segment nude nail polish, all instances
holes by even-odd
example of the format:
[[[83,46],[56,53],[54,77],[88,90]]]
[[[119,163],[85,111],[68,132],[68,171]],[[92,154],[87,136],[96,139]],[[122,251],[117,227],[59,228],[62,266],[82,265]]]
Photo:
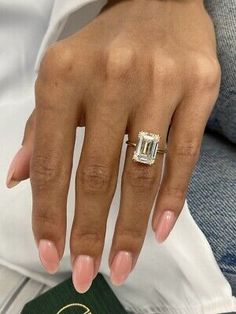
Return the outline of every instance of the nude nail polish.
[[[21,182],[13,179],[13,178],[15,170],[15,158],[14,158],[10,165],[8,172],[6,181],[6,185],[8,188],[12,188]]]
[[[14,169],[10,169],[11,171],[10,170],[7,176],[6,185],[9,189],[10,189],[14,187],[20,183],[22,181],[17,181],[11,178],[14,176]]]
[[[111,272],[110,277],[113,284],[118,286],[119,285],[123,284],[123,283],[127,278],[131,271],[133,262],[131,252],[121,251],[119,252],[118,252],[113,261],[111,267]]]
[[[18,181],[13,178],[14,176],[16,165],[21,158],[22,152],[22,147],[16,154],[10,164],[8,172],[6,181],[6,185],[8,188],[12,188],[14,187],[22,181]]]
[[[38,248],[39,250],[39,256],[42,264],[47,272],[52,274],[56,273],[59,267],[59,256],[56,247],[54,243],[48,240],[40,240]]]
[[[155,231],[155,235],[156,239],[159,243],[161,243],[166,240],[166,239],[171,231],[176,221],[176,216],[174,212],[172,211],[166,210],[168,211],[163,212],[158,221],[157,224]]]
[[[84,255],[80,255],[74,260],[73,269],[73,273],[72,277],[74,286],[76,290],[80,293],[85,293],[90,287],[92,283],[94,276],[94,259],[90,256]]]

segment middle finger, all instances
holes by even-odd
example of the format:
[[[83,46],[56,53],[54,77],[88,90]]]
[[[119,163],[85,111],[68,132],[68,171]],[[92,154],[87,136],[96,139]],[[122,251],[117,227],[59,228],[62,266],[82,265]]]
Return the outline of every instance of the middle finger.
[[[98,270],[102,253],[106,228],[106,223],[109,209],[113,196],[117,179],[120,152],[126,128],[127,117],[125,106],[123,106],[121,96],[115,95],[114,89],[110,92],[106,90],[98,96],[98,100],[90,98],[90,104],[86,108],[85,121],[86,127],[85,132],[85,136],[76,177],[76,198],[75,213],[71,236],[71,252],[73,268],[73,284],[80,293],[87,290]]]

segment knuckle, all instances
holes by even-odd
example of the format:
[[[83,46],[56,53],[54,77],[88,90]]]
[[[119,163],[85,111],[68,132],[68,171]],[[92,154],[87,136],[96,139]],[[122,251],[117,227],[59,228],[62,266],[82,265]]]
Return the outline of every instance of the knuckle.
[[[34,234],[40,236],[40,238],[44,237],[48,239],[50,239],[59,240],[62,234],[62,232],[58,232],[59,230],[62,231],[64,230],[63,223],[59,218],[58,220],[58,215],[55,215],[55,213],[49,211],[44,209],[45,210],[34,210],[33,213],[33,222],[32,227]]]
[[[41,79],[40,81],[46,83],[49,79],[49,81],[54,80],[52,81],[57,80],[59,79],[64,81],[68,79],[73,69],[74,58],[72,49],[67,45],[61,42],[58,42],[49,47],[44,56],[41,62],[40,67],[39,76]]]
[[[50,211],[46,210],[37,210],[33,211],[33,219],[36,224],[45,225],[45,223],[48,224],[52,225],[50,226],[55,226],[58,222],[55,215]]]
[[[154,172],[146,167],[142,167],[140,164],[140,166],[125,170],[123,174],[123,179],[125,183],[127,183],[132,186],[132,188],[138,191],[139,192],[144,192],[149,191],[154,187],[157,180],[156,175]]]
[[[117,44],[111,46],[108,51],[106,59],[106,69],[107,77],[113,79],[117,79],[122,78],[128,74],[132,69],[134,62],[135,56],[135,52],[134,48],[130,45],[129,44],[117,45]]]
[[[146,232],[142,229],[140,228],[138,229],[133,229],[121,228],[117,229],[117,231],[118,235],[124,239],[132,240],[134,239],[139,240],[143,238],[145,233]]]
[[[219,85],[221,76],[221,71],[219,63],[215,58],[211,58],[206,56],[199,55],[195,55],[192,59],[193,64],[191,73],[193,85],[199,89],[205,90],[214,89]]]
[[[166,184],[168,185],[163,186],[161,190],[162,194],[163,194],[168,198],[173,199],[173,198],[180,202],[182,202],[182,200],[186,198],[185,197],[186,192],[185,187],[181,186],[175,186],[170,184]]]
[[[32,187],[37,190],[41,190],[45,189],[48,185],[52,183],[59,182],[60,174],[60,170],[59,161],[55,156],[55,158],[51,156],[49,159],[47,156],[37,155],[33,156],[30,169],[30,180],[31,178]]]
[[[158,55],[154,57],[153,64],[153,72],[154,82],[158,84],[163,83],[168,83],[172,81],[176,76],[177,70],[177,64],[176,59],[171,56],[167,56],[169,55],[162,56],[158,54]]]
[[[91,232],[90,230],[89,232],[77,230],[75,231],[74,231],[72,236],[72,240],[78,240],[79,238],[79,241],[89,243],[99,243],[103,242],[103,236],[99,230]]]
[[[118,248],[121,247],[126,248],[124,249],[131,252],[135,252],[139,251],[144,240],[145,236],[146,229],[144,228],[137,228],[135,229],[131,228],[117,227],[116,232],[115,240],[114,242],[114,246]]]
[[[114,176],[112,169],[106,165],[96,164],[89,164],[84,167],[80,170],[78,171],[77,176],[77,180],[79,185],[82,186],[83,190],[87,192],[106,192],[110,190],[111,186]]]
[[[198,159],[199,158],[200,150],[200,145],[199,145],[195,143],[190,143],[186,142],[188,143],[181,143],[175,146],[174,148],[174,152],[175,156],[181,158],[181,159],[185,159],[194,160],[194,161]]]
[[[90,253],[92,255],[97,255],[101,253],[103,247],[104,239],[104,235],[99,230],[86,232],[87,231],[80,231],[77,229],[72,232],[70,242],[71,240],[71,245],[74,251],[81,251],[81,254],[83,254],[83,250],[86,254]]]

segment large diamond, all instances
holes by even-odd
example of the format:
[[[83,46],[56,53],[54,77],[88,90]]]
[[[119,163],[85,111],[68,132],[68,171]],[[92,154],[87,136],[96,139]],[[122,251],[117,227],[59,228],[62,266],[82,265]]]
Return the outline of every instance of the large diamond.
[[[151,165],[154,163],[156,156],[160,139],[160,136],[155,134],[142,131],[138,133],[138,140],[135,151],[134,150],[133,160],[143,163]]]

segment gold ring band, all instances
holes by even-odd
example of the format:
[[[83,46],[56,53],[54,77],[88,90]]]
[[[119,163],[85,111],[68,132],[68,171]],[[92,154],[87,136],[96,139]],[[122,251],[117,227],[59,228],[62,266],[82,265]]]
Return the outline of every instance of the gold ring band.
[[[140,131],[138,134],[137,143],[134,143],[128,140],[126,142],[127,145],[135,148],[132,159],[133,161],[149,165],[152,165],[155,161],[158,152],[160,154],[165,154],[167,151],[167,146],[163,149],[159,149],[159,144],[161,137],[159,134],[157,134],[145,131]]]
[[[166,154],[167,152],[167,148],[163,149],[157,149],[157,153],[162,154]],[[128,140],[126,142],[127,146],[136,147],[137,145],[137,144],[132,142]]]

